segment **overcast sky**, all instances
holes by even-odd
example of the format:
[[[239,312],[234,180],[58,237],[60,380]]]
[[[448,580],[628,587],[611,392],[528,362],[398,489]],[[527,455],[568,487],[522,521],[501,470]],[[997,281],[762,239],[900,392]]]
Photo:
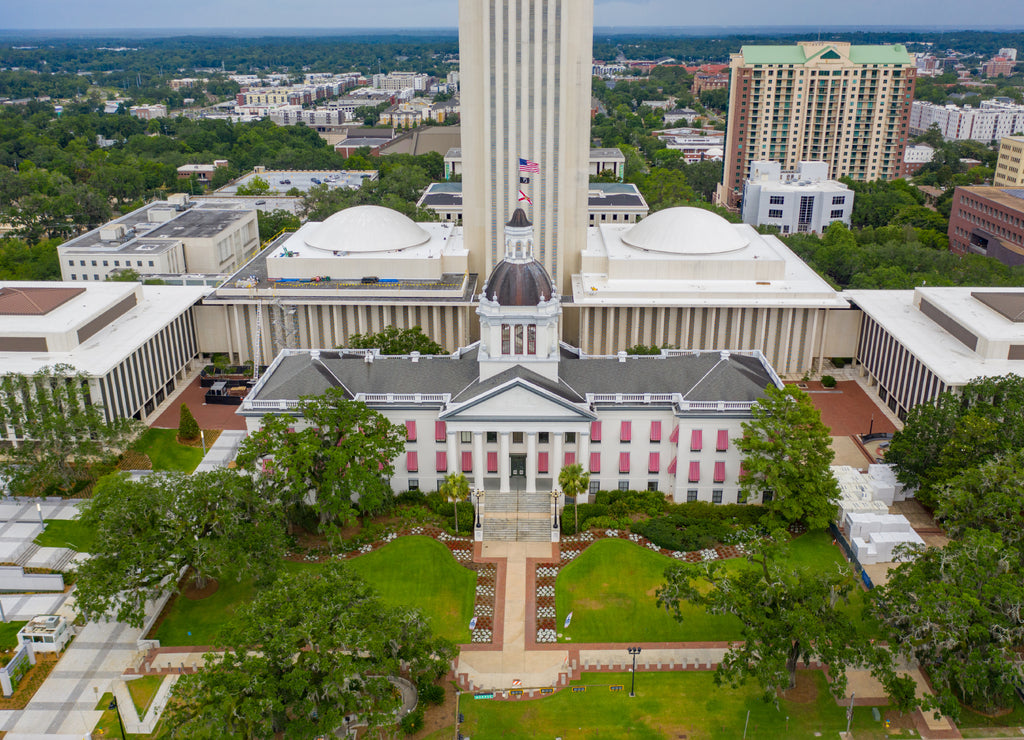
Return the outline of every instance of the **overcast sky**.
[[[350,28],[435,28],[457,26],[457,0],[377,0],[373,2],[340,0],[179,0],[175,2],[148,2],[144,0],[0,0],[0,30],[29,29],[65,29],[198,28],[202,29],[287,28],[345,29]],[[598,27],[675,26],[899,26],[977,28],[1024,28],[1021,0],[985,0],[976,3],[959,0],[850,0],[838,3],[824,3],[819,0],[792,0],[771,3],[764,0],[731,0],[724,2],[668,0],[596,0],[595,23]]]

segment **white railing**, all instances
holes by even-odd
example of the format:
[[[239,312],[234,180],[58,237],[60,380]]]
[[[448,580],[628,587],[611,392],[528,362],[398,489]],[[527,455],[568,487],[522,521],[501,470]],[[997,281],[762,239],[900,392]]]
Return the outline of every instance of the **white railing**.
[[[253,410],[284,410],[298,408],[299,404],[299,400],[257,400],[247,400],[243,401],[243,406]]]
[[[618,404],[627,403],[641,403],[645,404],[658,403],[671,403],[681,399],[680,394],[666,393],[657,394],[653,393],[647,393],[643,394],[587,394],[586,399],[591,403],[614,403]]]
[[[383,394],[367,394],[361,393],[355,395],[355,400],[361,401],[365,403],[417,403],[432,404],[445,403],[450,399],[450,394],[395,394],[391,393]]]

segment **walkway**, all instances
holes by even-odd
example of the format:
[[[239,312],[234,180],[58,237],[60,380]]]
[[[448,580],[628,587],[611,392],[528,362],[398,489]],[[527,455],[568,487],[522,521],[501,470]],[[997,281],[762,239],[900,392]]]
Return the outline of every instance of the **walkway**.
[[[90,622],[82,630],[66,651],[57,665],[29,703],[12,724],[4,740],[37,740],[41,737],[62,735],[79,738],[89,735],[100,718],[101,712],[94,709],[101,695],[110,690],[113,680],[119,678],[138,652],[136,642],[142,631],[117,622],[96,623]]]

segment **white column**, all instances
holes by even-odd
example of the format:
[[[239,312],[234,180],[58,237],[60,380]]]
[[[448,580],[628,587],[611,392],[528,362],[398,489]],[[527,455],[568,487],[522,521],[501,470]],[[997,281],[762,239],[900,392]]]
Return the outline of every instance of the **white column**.
[[[676,454],[677,463],[676,468],[676,473],[675,492],[673,498],[676,503],[680,503],[686,501],[685,492],[685,486],[688,480],[689,462],[684,457],[684,452],[689,448],[683,445],[688,445],[687,435],[687,431],[680,422],[677,441]]]
[[[484,488],[484,477],[485,467],[483,443],[483,432],[473,432],[473,470],[475,487],[481,490]]]
[[[563,466],[564,461],[563,454],[563,432],[554,432],[553,437],[552,458],[549,462],[549,469],[557,485],[558,476]]]
[[[510,492],[510,432],[501,432],[499,435],[499,456],[500,486],[499,490],[502,492]]]
[[[538,471],[537,454],[537,436],[536,432],[527,432],[527,439],[526,470],[526,488],[527,492],[535,492],[537,489],[537,475]]]
[[[461,461],[459,458],[458,442],[456,432],[448,430],[446,433],[446,437],[448,464],[448,470],[446,473],[452,473],[461,472]]]

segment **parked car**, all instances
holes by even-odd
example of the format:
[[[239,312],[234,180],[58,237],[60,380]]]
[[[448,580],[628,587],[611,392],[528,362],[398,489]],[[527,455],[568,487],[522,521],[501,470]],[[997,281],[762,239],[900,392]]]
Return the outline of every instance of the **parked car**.
[[[318,178],[314,177],[310,179],[312,183],[317,185],[322,184],[322,181]]]
[[[260,200],[255,201],[255,205],[257,205],[257,206],[266,204],[267,201],[262,199]]]
[[[280,181],[279,179],[279,184],[286,185],[292,184],[291,183],[290,179],[281,179]]]

